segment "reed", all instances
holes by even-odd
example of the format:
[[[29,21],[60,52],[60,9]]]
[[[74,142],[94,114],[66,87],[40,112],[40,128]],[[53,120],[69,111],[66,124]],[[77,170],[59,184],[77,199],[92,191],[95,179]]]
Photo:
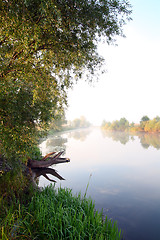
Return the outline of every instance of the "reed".
[[[104,219],[102,212],[95,211],[95,206],[93,202],[90,198],[82,197],[79,193],[77,196],[73,195],[71,189],[64,189],[60,188],[56,190],[53,185],[47,187],[41,192],[36,192],[28,206],[24,207],[19,205],[19,208],[14,212],[10,210],[4,222],[3,227],[1,224],[1,236],[2,240],[13,239],[35,239],[39,240],[43,239],[52,240],[50,239],[61,240],[68,239],[70,240],[75,239],[79,240],[83,239],[87,240],[94,240],[111,239],[117,240],[122,238],[121,231],[119,231],[117,225],[110,220],[106,218]]]

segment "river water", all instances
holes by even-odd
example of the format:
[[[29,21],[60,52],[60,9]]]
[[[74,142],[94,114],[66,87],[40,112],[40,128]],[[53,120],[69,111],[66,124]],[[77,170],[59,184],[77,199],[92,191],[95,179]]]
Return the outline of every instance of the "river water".
[[[81,192],[83,196],[87,189],[87,196],[92,198],[95,202],[96,209],[101,210],[103,207],[103,213],[117,222],[118,226],[123,230],[125,240],[155,240],[160,239],[160,136],[153,134],[139,134],[136,136],[125,133],[104,133],[98,128],[90,128],[84,130],[72,131],[51,136],[41,143],[40,147],[43,155],[56,150],[57,151],[65,150],[64,156],[70,158],[70,163],[59,164],[52,166],[65,180],[60,180],[48,175],[51,178],[57,181],[56,186],[67,187],[72,189],[74,194]],[[46,180],[44,177],[40,177],[39,185],[43,187],[49,185],[50,181]]]

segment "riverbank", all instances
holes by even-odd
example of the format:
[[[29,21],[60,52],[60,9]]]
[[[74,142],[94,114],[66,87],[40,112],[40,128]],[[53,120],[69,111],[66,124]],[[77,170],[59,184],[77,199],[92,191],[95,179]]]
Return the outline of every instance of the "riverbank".
[[[8,207],[8,208],[4,207],[6,214],[1,214],[0,225],[1,232],[0,233],[0,237],[2,240],[11,239],[46,239],[50,240],[66,239],[110,239],[117,240],[122,238],[121,231],[119,231],[117,225],[107,218],[104,219],[102,212],[98,213],[95,209],[95,206],[91,199],[88,199],[80,195],[74,196],[70,189],[64,189],[60,188],[57,190],[52,186],[48,186],[40,192],[36,190],[31,198],[27,197],[28,201],[24,203],[15,197]],[[2,196],[0,204],[2,208],[3,203]]]

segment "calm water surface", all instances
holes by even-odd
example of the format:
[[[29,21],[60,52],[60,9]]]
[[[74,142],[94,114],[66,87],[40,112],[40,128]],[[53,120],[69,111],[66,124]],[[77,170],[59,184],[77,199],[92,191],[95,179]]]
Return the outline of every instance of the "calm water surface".
[[[111,133],[105,134],[98,128],[95,128],[78,131],[74,131],[53,136],[49,136],[40,146],[43,154],[44,155],[55,150],[65,149],[65,156],[70,158],[70,163],[59,164],[52,167],[66,180],[62,181],[55,179],[57,181],[56,186],[59,186],[72,188],[74,193],[80,192],[84,194],[89,181],[89,187],[87,191],[87,196],[91,196],[95,203],[96,208],[99,210],[103,209],[104,214],[117,221],[118,225],[124,232],[124,236],[126,240],[154,240],[160,239],[160,149],[160,136],[154,135],[146,135],[142,134],[138,136],[133,136],[123,133]],[[51,183],[44,178],[40,176],[40,186],[45,186]]]

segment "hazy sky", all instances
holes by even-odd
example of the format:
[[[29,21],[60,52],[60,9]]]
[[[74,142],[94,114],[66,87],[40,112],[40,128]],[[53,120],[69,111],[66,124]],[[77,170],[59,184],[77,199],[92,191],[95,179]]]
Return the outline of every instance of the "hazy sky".
[[[133,21],[129,22],[125,27],[125,32],[126,38],[118,38],[118,47],[110,46],[104,44],[99,46],[99,53],[105,58],[107,73],[100,76],[98,82],[94,84],[94,87],[90,86],[87,82],[80,80],[78,84],[74,86],[73,90],[69,91],[68,99],[69,107],[66,113],[66,118],[72,120],[83,115],[91,122],[99,126],[105,118],[106,121],[111,121],[125,117],[130,121],[139,122],[143,115],[147,115],[151,118],[153,118],[160,114],[160,0],[129,0],[133,7],[133,11],[132,15]]]

